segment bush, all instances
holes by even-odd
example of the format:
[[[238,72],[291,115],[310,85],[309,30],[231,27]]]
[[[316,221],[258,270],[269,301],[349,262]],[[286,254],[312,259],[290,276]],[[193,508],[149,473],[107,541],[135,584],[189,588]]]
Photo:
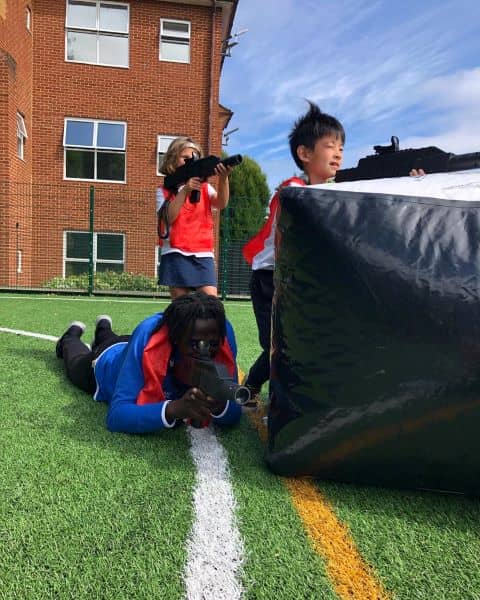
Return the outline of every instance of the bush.
[[[124,291],[153,292],[168,292],[168,287],[164,286],[158,286],[156,278],[142,274],[138,274],[126,272],[105,271],[94,274],[94,290],[109,291],[107,290]],[[88,273],[70,276],[65,278],[57,277],[51,279],[43,283],[42,287],[48,288],[65,290],[70,289],[88,289]]]

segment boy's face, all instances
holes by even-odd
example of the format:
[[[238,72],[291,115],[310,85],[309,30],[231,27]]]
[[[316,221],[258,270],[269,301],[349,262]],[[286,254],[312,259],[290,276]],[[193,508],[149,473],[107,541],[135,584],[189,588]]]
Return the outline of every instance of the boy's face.
[[[178,347],[181,354],[185,356],[192,356],[197,358],[201,356],[199,341],[206,342],[211,356],[212,360],[218,352],[221,344],[221,337],[216,320],[212,319],[197,319],[194,323],[193,327],[189,335],[187,335],[178,343]]]
[[[343,144],[341,139],[333,136],[325,136],[317,140],[312,150],[302,145],[297,148],[297,154],[303,164],[303,169],[306,174],[311,185],[324,183],[329,179],[335,176],[337,171],[341,168],[343,157]]]

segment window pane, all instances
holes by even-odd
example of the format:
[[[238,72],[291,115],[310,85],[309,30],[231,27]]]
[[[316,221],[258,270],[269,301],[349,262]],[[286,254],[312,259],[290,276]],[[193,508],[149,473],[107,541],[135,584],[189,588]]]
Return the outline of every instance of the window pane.
[[[110,260],[123,261],[123,235],[103,234],[97,234],[97,260]]]
[[[89,233],[85,232],[66,232],[66,258],[88,259],[89,251]]]
[[[162,169],[163,167],[163,163],[165,155],[165,153],[158,153],[157,166],[157,172],[159,173],[163,173]]]
[[[189,62],[190,58],[190,51],[189,44],[180,43],[176,42],[170,42],[162,41],[161,46],[161,60],[167,60],[181,62]]]
[[[72,31],[67,32],[67,60],[96,63],[97,61],[96,43],[97,37],[96,33],[91,33]]]
[[[125,153],[117,153],[97,152],[97,179],[102,180],[124,181],[125,177]]]
[[[176,34],[189,34],[189,22],[178,22],[162,21],[163,28],[163,32],[173,35]],[[181,37],[185,37],[185,35],[181,35]]]
[[[17,135],[24,137],[28,137],[27,135],[25,123],[23,116],[19,113],[17,113]]]
[[[93,139],[94,125],[93,121],[83,121],[67,120],[66,125],[65,145],[68,146],[75,145],[73,146],[93,147]]]
[[[164,161],[165,154],[169,146],[174,139],[177,139],[173,136],[157,136],[157,172],[162,174],[163,159]]]
[[[67,11],[67,26],[71,27],[88,28],[96,28],[96,6],[95,2],[88,3],[73,1],[75,0],[69,0]]]
[[[94,179],[94,151],[89,152],[74,150],[66,150],[66,177],[69,178],[90,179]]]
[[[100,30],[117,31],[127,33],[128,31],[128,7],[124,6],[101,4],[100,7]]]
[[[121,273],[124,269],[124,265],[123,264],[113,263],[101,263],[97,262],[96,265],[96,270],[97,274],[99,272],[112,271]]]
[[[158,152],[163,154],[167,152],[168,148],[173,140],[177,138],[170,136],[158,136]]]
[[[65,273],[66,277],[74,275],[79,275],[84,273],[88,273],[88,262],[65,262]]]
[[[105,35],[99,34],[99,63],[117,66],[128,66],[128,38],[124,37],[118,37],[111,35]]]
[[[125,125],[123,124],[100,122],[99,121],[97,131],[97,148],[109,148],[124,149],[125,145],[124,135],[125,131]]]

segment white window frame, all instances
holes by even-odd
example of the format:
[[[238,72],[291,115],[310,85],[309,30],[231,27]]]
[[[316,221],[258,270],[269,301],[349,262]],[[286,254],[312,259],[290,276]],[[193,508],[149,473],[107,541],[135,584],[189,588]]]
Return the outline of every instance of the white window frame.
[[[123,269],[125,269],[125,251],[126,243],[125,245],[126,238],[125,234],[121,232],[106,232],[100,231],[98,232],[94,232],[93,237],[93,269],[95,274],[97,271],[97,263],[102,264],[119,264],[123,265]],[[99,235],[110,235],[121,236],[123,244],[122,251],[122,260],[97,260],[97,252],[98,248],[97,237]],[[67,250],[67,235],[70,233],[90,234],[88,231],[79,230],[75,230],[65,230],[63,233],[63,247],[62,270],[62,277],[66,278],[66,269],[67,261],[70,263],[86,263],[88,266],[89,260],[88,256],[86,259],[72,258],[68,258],[66,254]]]
[[[178,136],[167,135],[159,134],[157,137],[157,144],[156,163],[157,161],[156,170],[156,176],[162,176],[166,175],[160,170],[160,155],[165,156],[166,150],[172,141],[176,139]],[[164,152],[163,148],[165,148],[164,142],[166,144],[166,148]]]
[[[130,17],[130,5],[126,3],[107,0],[73,0],[78,3],[91,4],[96,4],[96,28],[70,26],[68,23],[68,7],[71,0],[66,0],[65,27],[65,61],[75,63],[88,64],[118,68],[129,68],[129,63],[130,51],[129,47],[130,37],[129,33]],[[90,33],[96,33],[96,53],[97,59],[95,62],[74,60],[68,58],[68,51],[67,40],[69,31],[85,32]],[[115,34],[115,37],[127,38],[127,65],[115,65],[104,63],[99,61],[99,40],[100,34]],[[100,9],[101,5],[118,6],[123,6],[127,8],[127,32],[111,29],[100,29]]]
[[[17,110],[16,118],[17,124],[16,134],[17,146],[17,157],[24,161],[24,151],[25,141],[28,137],[26,128],[24,115]]]
[[[117,121],[102,119],[93,119],[70,117],[66,117],[64,120],[63,143],[64,151],[64,160],[63,179],[70,181],[93,181],[111,183],[125,184],[127,179],[127,162],[126,151],[127,129],[127,123],[122,121]],[[70,149],[78,150],[88,152],[94,152],[94,179],[66,177],[66,152]],[[124,180],[97,179],[97,154],[105,151],[126,155],[125,156]],[[66,133],[68,121],[76,121],[93,123],[94,127],[93,134],[93,146],[84,146],[73,144],[66,145]],[[124,137],[122,149],[103,146],[99,149],[96,145],[99,123],[107,123],[124,125]]]
[[[17,251],[17,264],[16,273],[18,274],[22,274],[22,262],[23,254],[21,249],[20,249],[18,250]]]
[[[32,32],[32,11],[30,7],[28,5],[26,8],[26,29],[30,32]]]
[[[160,61],[180,63],[181,64],[190,64],[191,60],[191,22],[186,20],[160,18],[159,59]],[[166,37],[170,43],[179,43],[182,45],[188,45],[188,56],[188,60],[175,60],[162,58],[162,41],[166,41]],[[188,24],[188,33],[177,32],[173,35],[170,33],[164,31],[164,23]],[[188,40],[188,44],[181,41],[182,40]]]

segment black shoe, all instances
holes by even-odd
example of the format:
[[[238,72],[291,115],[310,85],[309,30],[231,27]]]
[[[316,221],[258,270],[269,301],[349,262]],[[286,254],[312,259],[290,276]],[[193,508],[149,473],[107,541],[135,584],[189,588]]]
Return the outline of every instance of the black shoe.
[[[96,321],[96,326],[95,331],[94,338],[91,345],[92,349],[96,348],[103,340],[102,339],[107,331],[110,332],[112,328],[112,318],[107,314],[97,316]]]
[[[65,332],[58,340],[56,344],[56,354],[57,358],[62,359],[63,357],[63,343],[66,336],[71,335],[76,335],[80,338],[86,329],[86,325],[82,322],[78,321],[73,321],[69,326]]]
[[[103,315],[98,315],[96,319],[96,328],[102,327],[106,327],[111,328],[112,326],[112,319],[109,315],[105,314]]]

